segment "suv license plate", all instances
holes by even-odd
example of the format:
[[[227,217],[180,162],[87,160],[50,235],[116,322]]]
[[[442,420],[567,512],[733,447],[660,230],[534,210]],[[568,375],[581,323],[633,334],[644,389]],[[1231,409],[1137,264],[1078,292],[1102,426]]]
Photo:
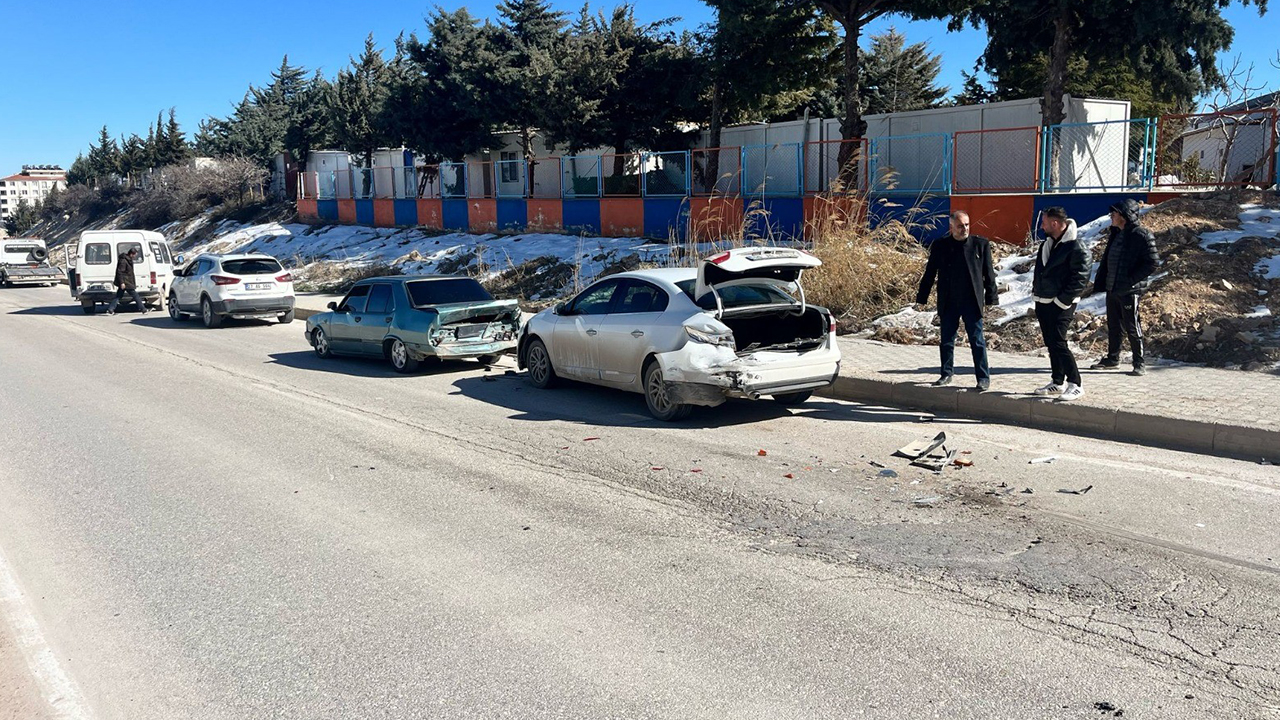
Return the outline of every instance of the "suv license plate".
[[[262,290],[266,290],[272,287],[272,283],[246,283],[245,289],[249,291]]]

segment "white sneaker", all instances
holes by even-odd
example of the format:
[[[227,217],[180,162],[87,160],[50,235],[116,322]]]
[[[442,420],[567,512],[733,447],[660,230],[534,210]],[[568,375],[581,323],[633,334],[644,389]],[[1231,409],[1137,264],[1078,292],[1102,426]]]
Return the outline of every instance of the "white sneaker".
[[[1058,398],[1059,402],[1068,402],[1076,400],[1080,398],[1084,395],[1084,391],[1081,386],[1071,383],[1067,383],[1066,388]]]
[[[1051,382],[1044,386],[1035,390],[1033,395],[1040,396],[1044,396],[1061,395],[1066,390],[1065,386]]]

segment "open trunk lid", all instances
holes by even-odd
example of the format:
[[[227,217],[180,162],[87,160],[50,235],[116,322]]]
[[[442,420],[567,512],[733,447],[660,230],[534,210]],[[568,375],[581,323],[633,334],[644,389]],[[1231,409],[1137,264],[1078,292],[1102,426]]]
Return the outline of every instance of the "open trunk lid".
[[[710,293],[716,298],[716,317],[724,316],[725,310],[717,289],[736,285],[761,284],[785,288],[793,284],[799,288],[801,312],[805,306],[804,293],[799,281],[804,270],[820,266],[822,261],[805,251],[791,248],[761,247],[733,248],[732,249],[706,258],[699,263],[694,298],[701,298]]]

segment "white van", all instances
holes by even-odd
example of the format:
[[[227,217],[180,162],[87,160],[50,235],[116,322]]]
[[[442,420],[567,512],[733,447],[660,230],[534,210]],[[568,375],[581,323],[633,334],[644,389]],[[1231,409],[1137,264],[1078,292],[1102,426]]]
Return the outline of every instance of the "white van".
[[[80,301],[85,314],[94,314],[97,303],[108,303],[116,297],[114,281],[118,257],[136,247],[141,255],[134,263],[138,292],[146,304],[162,310],[172,282],[173,272],[173,259],[170,246],[160,233],[143,230],[107,230],[103,231],[86,231],[81,234],[73,263],[69,273],[69,282],[72,296]]]

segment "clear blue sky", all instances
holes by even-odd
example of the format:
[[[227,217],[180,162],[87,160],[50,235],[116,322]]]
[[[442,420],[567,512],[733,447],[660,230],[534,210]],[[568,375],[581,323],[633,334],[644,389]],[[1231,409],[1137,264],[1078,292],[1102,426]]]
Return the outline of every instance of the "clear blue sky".
[[[95,138],[103,122],[115,136],[132,131],[143,135],[159,110],[174,106],[183,128],[191,134],[201,117],[226,115],[250,84],[263,84],[286,52],[292,63],[322,69],[330,76],[360,49],[369,31],[386,48],[400,31],[422,31],[430,4],[221,0],[202,4],[140,0],[108,3],[73,0],[66,2],[13,2],[3,12],[5,53],[11,68],[23,71],[8,74],[0,120],[0,176],[17,171],[22,164],[58,163],[65,167]],[[971,70],[985,42],[981,31],[946,32],[945,22],[915,22],[890,17],[877,22],[873,32],[895,24],[911,42],[926,41],[943,56],[942,81],[958,90],[961,70]],[[1234,6],[1226,12],[1237,31],[1234,50],[1256,65],[1272,89],[1280,88],[1280,71],[1268,63],[1277,59],[1280,6],[1260,21],[1255,9]],[[636,0],[636,13],[642,21],[679,15],[687,28],[709,21],[711,11],[698,0]],[[493,2],[449,0],[440,4],[450,9],[465,5],[476,16],[493,16]],[[579,0],[556,0],[556,5],[574,14],[581,6]],[[614,6],[614,0],[592,0],[593,9]]]

